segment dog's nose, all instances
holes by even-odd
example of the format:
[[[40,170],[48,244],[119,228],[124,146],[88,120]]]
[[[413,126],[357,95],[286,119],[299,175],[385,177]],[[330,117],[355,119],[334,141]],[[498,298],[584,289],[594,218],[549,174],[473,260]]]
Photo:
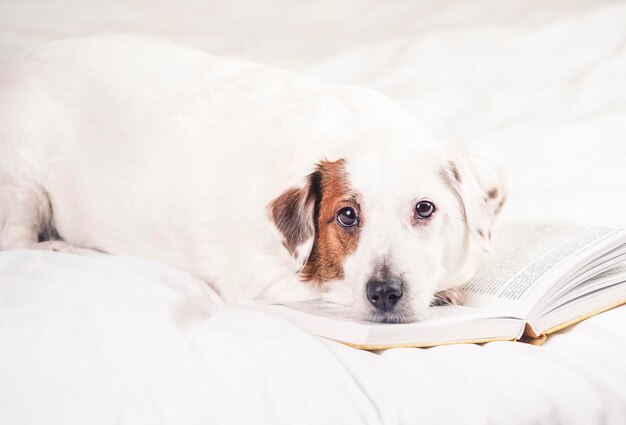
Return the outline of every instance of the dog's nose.
[[[372,280],[368,281],[366,287],[367,296],[370,303],[379,310],[385,312],[392,311],[403,295],[402,284],[400,280],[393,279],[391,280],[380,281]]]

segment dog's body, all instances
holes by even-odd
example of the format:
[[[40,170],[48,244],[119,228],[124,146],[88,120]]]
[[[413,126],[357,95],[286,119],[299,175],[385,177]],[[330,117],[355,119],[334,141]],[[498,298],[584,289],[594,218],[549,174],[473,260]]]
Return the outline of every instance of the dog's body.
[[[490,238],[491,227],[505,196],[501,174],[471,160],[425,149],[431,143],[412,117],[387,98],[366,89],[328,86],[317,81],[267,67],[224,59],[164,41],[122,37],[102,37],[51,43],[28,53],[0,74],[0,249],[43,247],[64,250],[74,246],[157,259],[189,270],[215,286],[226,300],[254,297],[295,299],[311,297],[321,290],[337,301],[354,303],[364,317],[385,321],[399,321],[416,317],[438,291],[461,285],[475,273]],[[373,315],[362,287],[373,278],[386,281],[397,275],[408,304],[390,315]],[[433,200],[433,217],[410,216],[419,200],[423,212]],[[38,242],[41,233],[53,229],[66,241]],[[334,222],[347,213],[360,215],[349,227]]]

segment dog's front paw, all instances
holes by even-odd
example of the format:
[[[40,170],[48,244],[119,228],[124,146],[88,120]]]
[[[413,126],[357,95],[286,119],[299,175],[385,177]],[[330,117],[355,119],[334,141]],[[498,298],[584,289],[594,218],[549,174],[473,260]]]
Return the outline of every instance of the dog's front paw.
[[[39,242],[31,245],[30,249],[45,250],[70,254],[78,254],[77,248],[72,245],[60,240],[51,240],[49,241]]]
[[[431,306],[454,305],[462,305],[465,300],[465,296],[461,290],[457,288],[446,289],[435,294],[433,299],[431,302]]]

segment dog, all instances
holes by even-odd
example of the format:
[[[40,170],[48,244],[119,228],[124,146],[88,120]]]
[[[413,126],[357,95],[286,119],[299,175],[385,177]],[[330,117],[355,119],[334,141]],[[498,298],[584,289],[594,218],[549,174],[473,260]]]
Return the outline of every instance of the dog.
[[[0,72],[0,249],[38,248],[71,253],[78,247],[114,254],[145,257],[168,263],[195,274],[215,288],[226,301],[254,298],[280,301],[318,298],[350,306],[364,321],[401,322],[418,320],[430,303],[463,301],[458,288],[474,276],[489,250],[493,226],[507,195],[506,173],[489,161],[449,151],[437,145],[412,116],[384,95],[359,87],[329,85],[307,77],[261,65],[223,58],[164,40],[123,36],[101,36],[48,43],[28,51]]]

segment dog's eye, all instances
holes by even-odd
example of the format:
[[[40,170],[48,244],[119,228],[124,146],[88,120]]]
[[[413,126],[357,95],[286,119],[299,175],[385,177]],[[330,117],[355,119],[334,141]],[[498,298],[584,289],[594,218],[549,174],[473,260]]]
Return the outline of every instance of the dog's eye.
[[[435,206],[432,202],[428,201],[421,201],[416,204],[415,210],[416,214],[419,219],[424,219],[428,218],[433,214],[435,210]]]
[[[341,226],[348,228],[353,226],[357,224],[358,218],[353,208],[349,207],[344,207],[337,212],[337,220]]]

